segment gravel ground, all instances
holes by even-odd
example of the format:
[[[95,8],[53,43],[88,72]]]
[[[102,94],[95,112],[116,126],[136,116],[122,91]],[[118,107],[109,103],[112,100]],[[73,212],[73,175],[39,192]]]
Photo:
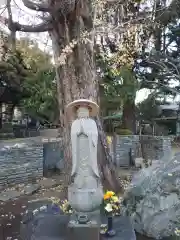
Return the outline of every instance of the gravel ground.
[[[21,218],[22,218],[22,214],[26,211],[27,201],[28,203],[28,197],[24,198],[23,198],[13,201],[5,202],[7,203],[0,202],[0,239],[5,240],[19,240],[20,238],[19,234]]]
[[[50,179],[42,179],[40,182],[41,188],[37,193],[33,194],[33,195],[20,197],[19,199],[7,201],[8,202],[1,202],[0,200],[0,240],[20,240],[20,226],[21,220],[23,215],[27,209],[29,200],[30,201],[40,199],[46,199],[52,197],[57,197],[61,199],[64,199],[65,197],[62,186],[61,184],[57,184],[57,182],[61,183],[62,182],[61,178],[56,176],[54,179],[48,178]]]

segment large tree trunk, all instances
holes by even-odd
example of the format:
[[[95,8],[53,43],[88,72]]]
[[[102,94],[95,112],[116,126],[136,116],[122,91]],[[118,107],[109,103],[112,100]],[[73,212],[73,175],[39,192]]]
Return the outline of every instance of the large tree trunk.
[[[110,189],[118,193],[118,192],[122,190],[122,186],[120,184],[118,173],[115,168],[115,166],[113,163],[112,158],[110,155],[109,149],[107,143],[105,132],[103,131],[102,124],[99,118],[97,118],[97,124],[99,135],[98,157],[99,163],[99,167],[101,174],[101,179],[105,190]]]
[[[53,16],[53,29],[50,33],[51,38],[52,38],[54,55],[55,55],[56,72],[58,91],[58,95],[60,110],[60,120],[62,135],[64,151],[65,165],[64,171],[65,179],[65,188],[70,183],[71,159],[71,151],[70,128],[71,122],[67,118],[65,108],[67,104],[75,100],[82,98],[90,99],[99,102],[98,95],[98,84],[96,75],[92,43],[86,40],[86,38],[82,39],[82,31],[87,30],[89,33],[92,29],[92,18],[90,13],[92,13],[90,0],[85,0],[83,1],[77,1],[76,7],[70,14],[63,18],[59,19],[58,16]],[[71,49],[72,52],[66,54],[65,64],[62,64],[62,50],[67,46],[71,46],[71,45],[75,39],[78,43],[73,45]]]
[[[124,104],[123,109],[122,126],[124,129],[128,129],[134,134],[136,131],[136,126],[135,109],[135,102],[132,100],[127,100]]]
[[[15,109],[16,104],[10,103],[12,104],[8,104],[6,109],[8,121],[11,122],[12,122],[14,111],[14,107]]]

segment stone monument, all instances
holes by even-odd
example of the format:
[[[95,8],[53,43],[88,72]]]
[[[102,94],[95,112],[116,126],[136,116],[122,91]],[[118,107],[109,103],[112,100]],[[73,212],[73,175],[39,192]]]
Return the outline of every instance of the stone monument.
[[[71,132],[72,150],[72,158],[73,162],[72,167],[72,176],[73,180],[68,190],[68,198],[71,205],[75,211],[72,215],[64,214],[56,205],[47,202],[47,198],[45,201],[39,200],[28,204],[27,213],[23,216],[20,233],[21,239],[26,240],[78,240],[82,239],[91,240],[100,240],[100,225],[107,223],[107,217],[103,216],[103,213],[100,219],[100,206],[103,196],[103,192],[98,171],[97,156],[98,132],[96,124],[92,118],[98,114],[98,108],[97,103],[84,99],[71,102],[67,107],[67,113],[75,119],[72,124]],[[136,239],[134,231],[128,217],[116,217],[114,221],[114,226],[117,234],[112,238],[116,240],[120,239],[125,240],[134,240]],[[101,239],[107,240],[110,238],[101,234]],[[44,206],[39,208],[43,204]]]
[[[98,114],[98,105],[90,100],[84,99],[74,101],[67,106],[67,114],[75,119],[72,124],[71,131],[72,153],[72,173],[73,181],[68,190],[68,199],[70,204],[75,211],[75,213],[72,217],[69,223],[69,239],[80,239],[78,234],[84,232],[86,239],[99,239],[100,217],[100,213],[99,211],[103,196],[103,192],[98,169],[97,158],[98,131],[97,128],[96,123],[92,118]]]

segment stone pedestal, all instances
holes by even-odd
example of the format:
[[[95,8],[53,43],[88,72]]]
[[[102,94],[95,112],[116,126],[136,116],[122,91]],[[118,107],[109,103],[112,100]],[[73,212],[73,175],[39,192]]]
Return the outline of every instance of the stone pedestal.
[[[82,239],[89,240],[100,240],[100,225],[95,221],[90,221],[89,223],[83,224],[79,224],[78,222],[74,221],[70,221],[68,225],[68,229],[67,240],[78,240]]]
[[[91,240],[97,240],[101,239],[99,237],[101,221],[100,215],[100,211],[96,211],[88,213],[87,213],[83,215],[89,219],[83,223],[83,220],[80,224],[77,220],[78,218],[76,214],[72,215],[69,222],[68,227],[68,229],[67,240],[78,240],[82,239]],[[82,215],[80,215],[80,216],[84,216]]]

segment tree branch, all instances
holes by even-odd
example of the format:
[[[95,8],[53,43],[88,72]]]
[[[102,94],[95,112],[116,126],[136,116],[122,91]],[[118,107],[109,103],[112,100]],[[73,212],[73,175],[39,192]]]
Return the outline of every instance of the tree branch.
[[[52,29],[51,20],[51,18],[48,19],[39,24],[32,26],[34,25],[29,26],[31,25],[24,25],[17,22],[12,22],[11,28],[15,29],[14,30],[14,31],[29,32],[45,32]],[[0,22],[1,22],[5,25],[9,27],[9,19],[4,17],[0,16]]]
[[[49,12],[50,10],[50,5],[47,3],[36,3],[30,0],[22,0],[23,4],[28,8],[35,11]]]
[[[1,22],[7,26],[9,26],[8,27],[12,34],[12,41],[14,44],[16,30],[17,31],[28,32],[44,32],[49,30],[52,28],[51,24],[51,20],[52,20],[51,16],[47,17],[42,23],[32,26],[28,25],[24,25],[17,22],[13,22],[11,7],[11,0],[7,0],[7,6],[8,14],[8,18],[6,18],[2,16],[0,16],[0,22]],[[33,3],[31,0],[22,0],[26,7],[30,8],[34,7],[34,10],[41,11],[47,9],[47,6],[44,4]],[[14,33],[14,37],[13,35]]]
[[[15,22],[13,23],[16,30],[16,31],[27,32],[45,32],[51,29],[52,27],[50,23],[51,22],[46,21],[44,22],[43,22],[39,24],[33,26],[20,24],[21,23]]]
[[[7,0],[7,4],[8,16],[8,27],[11,32],[10,38],[11,38],[12,49],[16,50],[15,49],[16,45],[16,31],[13,27],[13,20],[12,15],[11,4],[11,0]]]

